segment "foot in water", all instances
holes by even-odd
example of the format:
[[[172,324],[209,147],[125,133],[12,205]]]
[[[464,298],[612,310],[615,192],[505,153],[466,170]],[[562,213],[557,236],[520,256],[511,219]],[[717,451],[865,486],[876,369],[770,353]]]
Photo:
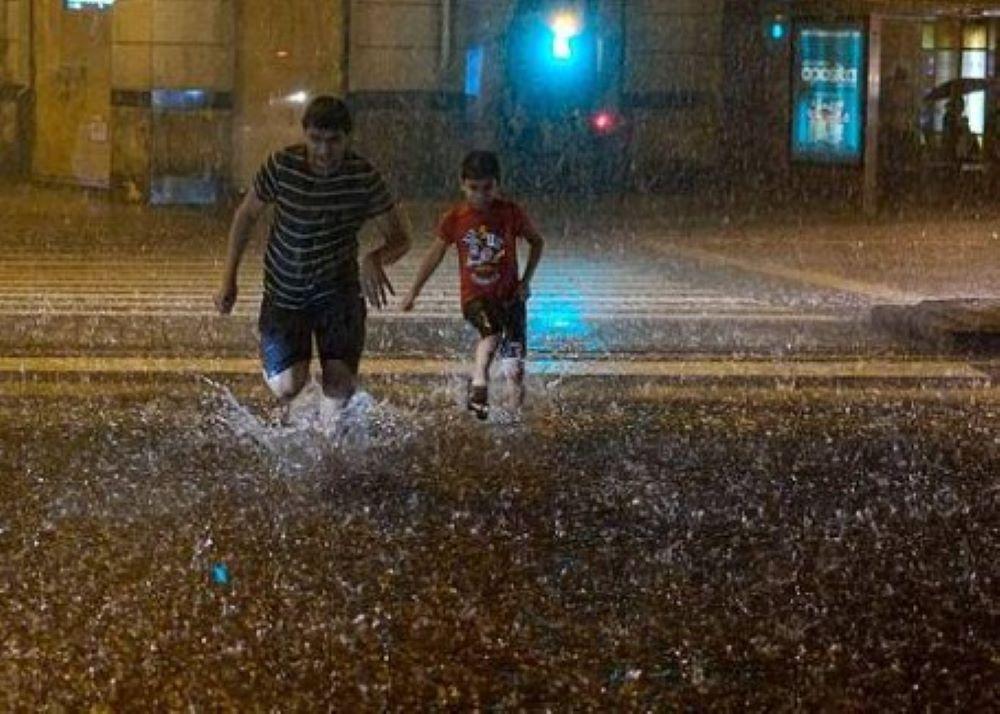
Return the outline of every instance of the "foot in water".
[[[489,414],[488,395],[487,386],[471,385],[469,389],[467,404],[467,408],[474,413],[479,420],[486,420]]]
[[[520,412],[524,402],[525,394],[525,387],[523,383],[509,382],[505,385],[504,392],[504,406],[510,411],[515,413]]]
[[[298,394],[291,399],[283,402],[278,409],[278,419],[279,425],[286,428],[305,429],[315,424],[322,416],[321,412],[323,395],[319,386],[315,381],[310,379]]]

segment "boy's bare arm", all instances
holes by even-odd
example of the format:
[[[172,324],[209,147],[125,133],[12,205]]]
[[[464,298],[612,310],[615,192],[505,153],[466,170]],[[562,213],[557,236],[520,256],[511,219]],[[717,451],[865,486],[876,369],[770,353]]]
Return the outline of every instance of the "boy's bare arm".
[[[539,263],[541,259],[544,247],[544,239],[538,233],[532,233],[522,236],[529,243],[529,254],[527,264],[520,282],[521,285],[520,290],[522,299],[527,299],[530,294],[530,284]]]
[[[412,288],[402,302],[401,309],[405,311],[411,310],[424,285],[440,264],[450,244],[436,236],[424,257],[416,275]]]
[[[393,264],[409,251],[411,244],[410,232],[405,218],[398,209],[394,207],[374,219],[374,227],[383,240],[382,245],[366,254],[361,263],[361,278],[363,291],[371,304],[380,309],[388,303],[387,292],[394,295],[394,291],[383,266]]]
[[[220,314],[228,314],[234,306],[238,292],[237,279],[239,265],[251,237],[253,227],[267,206],[259,197],[254,190],[249,190],[235,213],[229,232],[227,256],[220,287],[213,300]]]

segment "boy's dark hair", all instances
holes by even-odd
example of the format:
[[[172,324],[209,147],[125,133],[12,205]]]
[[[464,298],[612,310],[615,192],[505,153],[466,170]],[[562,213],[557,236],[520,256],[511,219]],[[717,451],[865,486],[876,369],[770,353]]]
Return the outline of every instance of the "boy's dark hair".
[[[499,182],[501,174],[499,158],[495,152],[478,150],[469,152],[462,161],[461,170],[461,179],[469,179],[478,180],[492,178]]]
[[[351,114],[346,104],[339,98],[328,95],[319,95],[309,103],[302,118],[302,128],[307,131],[310,127],[326,131],[343,131],[346,135],[352,131],[353,125]]]

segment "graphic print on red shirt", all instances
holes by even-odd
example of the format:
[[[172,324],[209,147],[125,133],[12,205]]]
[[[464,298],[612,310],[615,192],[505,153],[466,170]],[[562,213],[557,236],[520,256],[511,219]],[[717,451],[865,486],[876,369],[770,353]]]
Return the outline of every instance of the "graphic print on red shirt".
[[[529,220],[518,204],[502,199],[495,199],[488,209],[482,211],[464,203],[453,208],[442,218],[438,233],[441,239],[456,246],[458,254],[461,286],[461,301],[463,305],[472,299],[483,298],[505,301],[514,297],[519,278],[516,245],[517,238],[535,232]]]

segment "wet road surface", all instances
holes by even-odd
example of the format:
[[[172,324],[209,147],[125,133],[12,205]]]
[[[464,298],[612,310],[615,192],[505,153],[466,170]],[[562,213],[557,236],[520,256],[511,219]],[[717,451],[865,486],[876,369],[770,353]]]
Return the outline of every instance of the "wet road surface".
[[[986,384],[879,383],[780,388],[630,376],[533,375],[530,404],[520,419],[477,423],[459,408],[463,382],[455,375],[371,375],[347,414],[335,419],[307,399],[290,427],[280,425],[255,376],[243,375],[6,373],[0,381],[0,704],[4,710],[408,710],[432,708],[559,709],[989,709],[1000,697],[1000,503],[1000,392]]]

